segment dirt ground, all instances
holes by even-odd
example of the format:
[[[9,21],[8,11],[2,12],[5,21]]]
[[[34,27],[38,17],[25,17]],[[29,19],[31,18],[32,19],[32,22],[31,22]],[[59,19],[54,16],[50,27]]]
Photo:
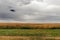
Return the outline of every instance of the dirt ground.
[[[0,40],[60,40],[60,37],[38,37],[34,36],[36,37],[28,36],[30,37],[26,36],[0,36]]]
[[[30,38],[28,37],[21,36],[23,37],[19,36],[0,36],[0,40],[28,40]]]

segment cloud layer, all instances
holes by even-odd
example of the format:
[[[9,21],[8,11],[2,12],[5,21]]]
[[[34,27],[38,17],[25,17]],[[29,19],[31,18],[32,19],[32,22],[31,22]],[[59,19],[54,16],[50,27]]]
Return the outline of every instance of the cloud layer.
[[[19,22],[17,21],[22,22],[38,22],[36,23],[44,22],[42,23],[47,22],[60,22],[60,10],[59,12],[60,8],[60,0],[0,0],[0,19],[1,21],[5,21],[8,22],[6,21],[10,22],[13,21],[11,22],[15,21],[14,22],[16,21]],[[15,10],[15,12],[11,11],[9,10]]]

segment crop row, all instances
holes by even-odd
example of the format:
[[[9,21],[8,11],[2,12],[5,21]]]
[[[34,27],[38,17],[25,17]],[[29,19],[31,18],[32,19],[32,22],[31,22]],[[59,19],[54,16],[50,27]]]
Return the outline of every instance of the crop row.
[[[57,27],[53,26],[46,26],[48,27],[42,26],[0,26],[0,29],[60,29],[60,26],[55,26]]]

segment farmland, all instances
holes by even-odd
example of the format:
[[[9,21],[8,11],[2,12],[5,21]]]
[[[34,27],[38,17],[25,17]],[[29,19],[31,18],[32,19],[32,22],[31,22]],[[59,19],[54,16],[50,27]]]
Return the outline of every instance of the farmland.
[[[16,29],[25,28],[29,28],[32,29],[30,28],[35,29],[48,28],[60,28],[60,23],[40,23],[42,24],[34,23],[0,23],[0,28],[4,28],[4,29],[8,28],[11,29],[9,28],[13,29],[18,28]]]
[[[0,36],[46,36],[51,37],[60,36],[60,29],[0,29]]]
[[[60,29],[0,29],[0,40],[46,40],[44,39],[49,40],[60,40]]]
[[[46,37],[34,36],[0,36],[0,40],[60,40],[60,37]]]
[[[47,39],[47,40],[50,40],[51,39],[51,40],[54,40],[54,39],[57,40],[57,39],[60,39],[60,23],[41,23],[41,24],[36,24],[36,23],[0,23],[0,40],[43,40],[44,39],[44,40]],[[55,37],[55,38],[54,38]],[[50,39],[49,38],[50,38]],[[52,38],[52,39],[51,38]]]

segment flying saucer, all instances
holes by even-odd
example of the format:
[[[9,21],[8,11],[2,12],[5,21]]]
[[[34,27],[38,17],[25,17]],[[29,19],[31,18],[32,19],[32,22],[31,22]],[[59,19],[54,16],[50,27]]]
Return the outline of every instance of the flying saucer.
[[[12,12],[15,12],[15,10],[13,9],[9,10]]]

